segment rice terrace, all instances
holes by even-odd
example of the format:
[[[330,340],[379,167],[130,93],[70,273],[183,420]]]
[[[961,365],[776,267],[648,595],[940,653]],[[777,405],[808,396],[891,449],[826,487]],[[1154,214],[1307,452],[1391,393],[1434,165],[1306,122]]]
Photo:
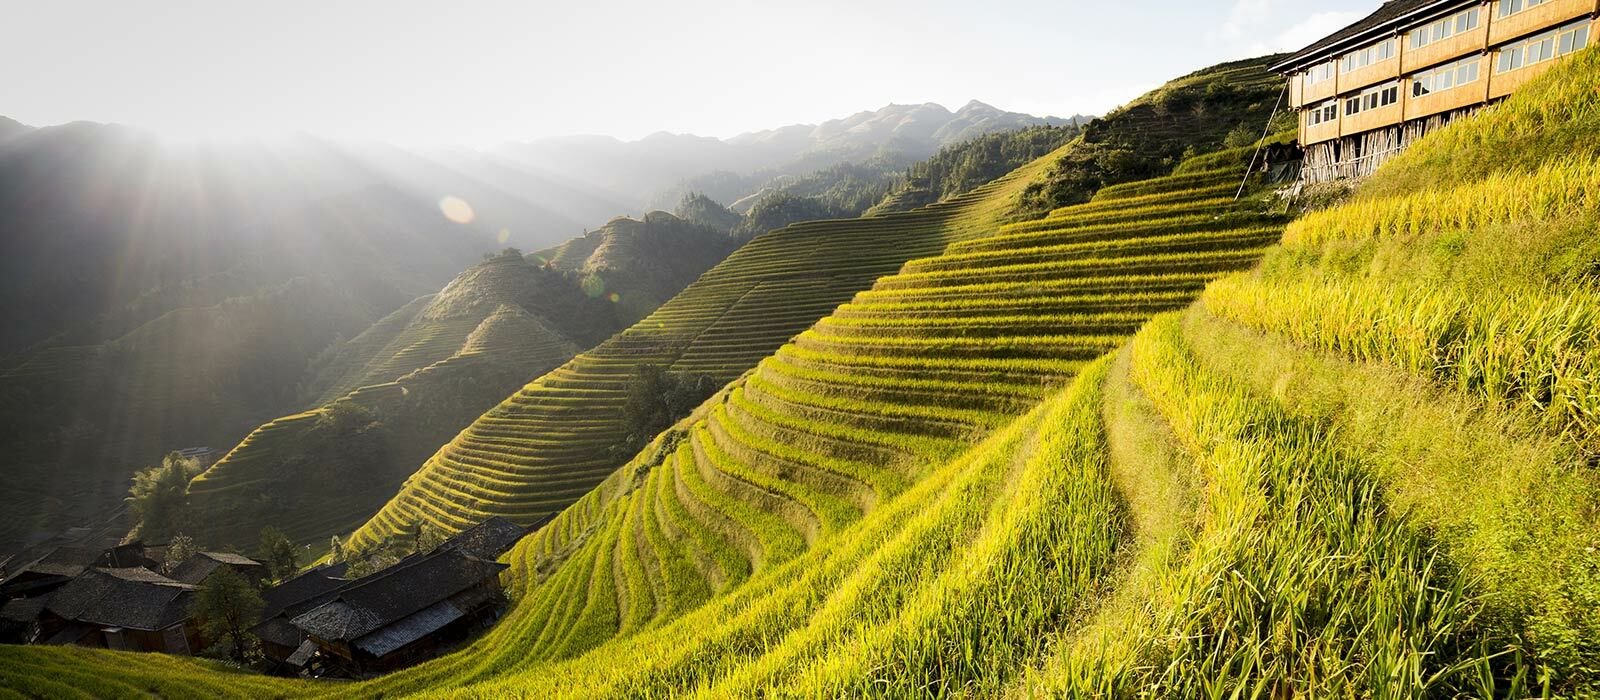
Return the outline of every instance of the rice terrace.
[[[0,99],[0,308],[9,329],[0,348],[0,698],[597,697],[1600,698],[1600,53],[1600,0],[1137,0],[1116,5],[833,3],[738,7],[716,2],[557,9],[538,3],[127,6],[74,1],[8,5],[0,56],[15,93]],[[970,99],[973,90],[1068,116],[1037,116]]]

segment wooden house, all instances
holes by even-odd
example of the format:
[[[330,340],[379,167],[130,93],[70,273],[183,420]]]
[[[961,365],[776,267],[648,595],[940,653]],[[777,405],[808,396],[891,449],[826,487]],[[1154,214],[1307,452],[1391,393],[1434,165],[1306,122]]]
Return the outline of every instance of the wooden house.
[[[237,554],[217,552],[197,552],[173,568],[169,575],[173,579],[183,583],[199,585],[219,568],[228,567],[240,574],[254,585],[259,586],[266,573],[266,567],[261,563]]]
[[[496,617],[504,600],[499,575],[508,566],[471,555],[459,548],[442,546],[425,555],[410,557],[383,571],[348,583],[326,602],[290,620],[293,625],[305,632],[321,660],[356,678],[394,670],[434,656],[449,645],[470,635],[475,628]]]
[[[1296,52],[1272,68],[1288,77],[1288,104],[1299,114],[1299,141],[1305,152],[1301,178],[1313,182],[1365,176],[1427,132],[1505,97],[1562,59],[1590,45],[1600,30],[1600,0],[1389,0],[1368,16]]]
[[[350,581],[343,578],[348,565],[340,563],[316,567],[264,590],[262,594],[264,605],[261,622],[252,628],[252,632],[261,642],[263,654],[274,671],[289,674],[299,673],[305,662],[291,663],[291,658],[308,640],[305,632],[291,623],[292,619],[331,600]]]
[[[95,568],[87,570],[51,594],[43,605],[39,618],[39,638],[48,644],[72,644],[121,650],[190,654],[200,648],[199,630],[188,614],[197,586],[179,582],[142,568]]]

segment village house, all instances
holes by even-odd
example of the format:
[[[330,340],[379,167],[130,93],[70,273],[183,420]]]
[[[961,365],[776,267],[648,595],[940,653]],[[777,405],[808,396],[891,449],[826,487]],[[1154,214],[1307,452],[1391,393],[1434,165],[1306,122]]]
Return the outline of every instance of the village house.
[[[189,654],[200,648],[199,625],[190,618],[190,605],[200,584],[220,567],[230,567],[253,581],[260,581],[265,566],[238,554],[199,552],[173,569],[170,576],[156,573],[164,547],[149,547],[138,541],[109,546],[97,551],[85,545],[57,546],[0,583],[0,642],[15,643],[73,644],[114,649]]]
[[[263,653],[279,673],[315,672],[359,677],[392,670],[429,658],[498,616],[504,599],[498,574],[507,567],[494,561],[524,536],[549,521],[548,517],[529,527],[496,516],[462,532],[429,551],[411,554],[387,569],[356,580],[343,580],[344,565],[316,568],[264,591],[266,610],[253,632],[262,640]]]
[[[188,655],[200,647],[199,627],[190,619],[189,610],[197,587],[176,581],[140,567],[130,568],[90,568],[52,593],[43,602],[38,620],[40,640],[47,644],[73,644],[119,650],[163,652]]]
[[[262,591],[263,605],[262,621],[250,630],[260,641],[263,655],[272,671],[287,674],[295,674],[305,667],[316,647],[307,637],[304,631],[292,624],[292,619],[328,601],[350,580],[343,578],[349,565],[341,563],[316,567]]]
[[[183,583],[198,585],[218,569],[225,566],[239,573],[253,585],[259,586],[262,579],[266,577],[266,567],[261,563],[238,554],[214,552],[198,552],[176,566],[169,574],[170,578]]]
[[[413,557],[373,575],[351,582],[322,604],[292,619],[292,624],[305,632],[321,657],[351,676],[363,677],[400,668],[435,655],[442,645],[465,638],[479,624],[493,619],[504,600],[499,575],[507,565],[479,558],[455,548],[441,547],[426,555]]]
[[[1600,30],[1600,0],[1389,0],[1367,17],[1304,48],[1272,67],[1274,71],[1288,76],[1288,104],[1299,114],[1299,142],[1304,150],[1302,180],[1314,182],[1365,176],[1424,134],[1509,95],[1566,56],[1586,47]]]

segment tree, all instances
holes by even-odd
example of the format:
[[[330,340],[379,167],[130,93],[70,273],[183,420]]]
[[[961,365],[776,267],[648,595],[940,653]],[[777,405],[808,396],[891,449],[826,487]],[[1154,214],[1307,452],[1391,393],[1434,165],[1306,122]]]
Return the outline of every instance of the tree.
[[[345,553],[342,539],[337,534],[330,537],[330,546],[329,559],[335,563],[343,561],[345,557]]]
[[[127,500],[139,524],[140,535],[148,541],[170,536],[181,526],[186,516],[188,482],[202,470],[198,462],[173,452],[164,457],[162,464],[136,472]]]
[[[446,538],[439,532],[437,527],[427,522],[418,523],[417,529],[413,536],[413,551],[418,554],[429,552],[444,542]]]
[[[172,537],[167,548],[163,563],[163,573],[168,573],[194,555],[198,550],[192,538],[185,534],[179,533]]]
[[[230,567],[224,566],[219,568],[203,581],[190,612],[200,620],[205,638],[214,640],[213,649],[226,649],[235,662],[244,662],[254,639],[248,629],[257,622],[265,605],[259,593],[249,581]]]
[[[622,415],[627,432],[625,440],[612,448],[621,455],[631,455],[659,433],[685,417],[720,388],[720,384],[713,378],[705,375],[669,372],[657,365],[644,364],[635,367],[630,375]]]
[[[272,526],[261,530],[258,555],[265,564],[270,577],[275,580],[286,578],[293,575],[298,569],[297,554],[294,544],[280,531]]]

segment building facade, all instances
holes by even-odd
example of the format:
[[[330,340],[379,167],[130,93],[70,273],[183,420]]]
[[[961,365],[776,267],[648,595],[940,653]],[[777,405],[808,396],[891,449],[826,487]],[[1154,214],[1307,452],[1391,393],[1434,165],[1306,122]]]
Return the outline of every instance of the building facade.
[[[1423,134],[1510,94],[1561,59],[1590,45],[1600,32],[1600,0],[1389,0],[1371,15],[1299,51],[1272,69],[1287,76],[1289,105],[1299,112],[1299,140],[1305,152],[1301,178],[1315,182],[1365,176]]]

